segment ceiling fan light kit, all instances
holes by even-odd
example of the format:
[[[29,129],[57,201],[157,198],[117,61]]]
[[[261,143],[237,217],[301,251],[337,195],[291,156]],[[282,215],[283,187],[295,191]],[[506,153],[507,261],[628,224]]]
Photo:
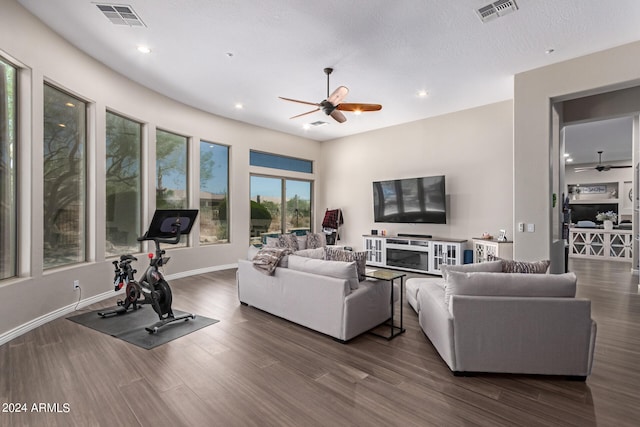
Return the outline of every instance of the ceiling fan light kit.
[[[339,86],[330,94],[330,88],[329,75],[333,72],[333,68],[324,68],[327,79],[327,98],[319,103],[316,103],[283,97],[278,97],[287,101],[316,106],[316,108],[312,110],[296,115],[289,119],[293,119],[322,110],[328,116],[330,116],[339,123],[346,122],[346,116],[340,111],[347,111],[359,114],[366,111],[379,111],[383,107],[379,104],[353,103],[342,103],[350,90],[345,86]]]

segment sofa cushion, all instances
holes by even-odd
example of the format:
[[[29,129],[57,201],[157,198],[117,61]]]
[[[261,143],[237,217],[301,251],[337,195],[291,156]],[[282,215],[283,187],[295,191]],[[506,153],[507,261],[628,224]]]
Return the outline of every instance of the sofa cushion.
[[[303,250],[307,249],[307,235],[301,235],[303,236],[297,235],[296,236],[297,240],[298,250]]]
[[[405,294],[407,301],[416,312],[420,312],[420,307],[418,295],[423,288],[436,287],[442,289],[443,300],[444,298],[444,290],[445,284],[443,279],[439,277],[414,277],[408,279],[405,283]]]
[[[449,271],[464,272],[502,272],[502,263],[499,259],[495,261],[491,261],[480,263],[467,264],[459,265],[441,265],[440,270],[445,281],[447,281]]]
[[[355,261],[348,262],[338,261],[328,261],[294,255],[289,255],[289,269],[325,276],[348,280],[350,288],[353,290],[358,289],[359,282],[357,270]]]
[[[365,280],[366,266],[366,258],[367,254],[366,251],[359,252],[349,251],[342,249],[335,248],[330,246],[324,246],[325,254],[325,260],[338,261],[344,261],[348,262],[355,261],[357,266],[357,269],[359,280]]]
[[[511,273],[490,273],[484,272],[466,273],[450,271],[448,277],[447,285],[445,291],[445,302],[448,304],[452,295],[493,296],[532,297],[575,297],[577,277],[573,272],[561,274],[550,274],[546,275]]]
[[[550,260],[544,260],[532,262],[521,261],[507,260],[493,256],[489,256],[493,260],[502,262],[502,272],[509,273],[527,273],[542,274],[547,273],[550,264]]]
[[[321,259],[320,260],[324,259],[324,249],[321,247],[313,249],[309,248],[308,249],[300,250],[295,252],[295,255],[300,256],[317,259]]]
[[[306,236],[306,248],[310,249],[321,248],[326,246],[326,235],[323,233],[308,233]]]

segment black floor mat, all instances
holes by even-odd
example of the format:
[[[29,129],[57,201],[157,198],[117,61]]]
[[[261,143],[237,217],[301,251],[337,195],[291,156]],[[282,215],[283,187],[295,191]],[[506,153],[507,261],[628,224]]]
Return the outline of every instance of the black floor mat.
[[[154,334],[149,333],[145,328],[150,326],[157,322],[159,318],[155,311],[149,306],[143,306],[142,308],[123,314],[104,317],[99,316],[97,312],[106,312],[109,308],[97,310],[69,317],[67,319],[93,329],[118,338],[146,349],[151,349],[205,327],[220,322],[218,320],[196,315],[194,319],[180,320],[163,326]],[[174,316],[178,317],[187,313],[177,310],[173,310]]]

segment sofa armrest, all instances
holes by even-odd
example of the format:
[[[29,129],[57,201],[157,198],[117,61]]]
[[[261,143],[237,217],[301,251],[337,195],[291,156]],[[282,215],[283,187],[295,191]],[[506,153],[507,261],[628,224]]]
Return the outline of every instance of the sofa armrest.
[[[454,328],[455,364],[454,371],[499,372],[556,375],[587,376],[591,370],[596,327],[590,316],[590,301],[585,299],[537,297],[488,297],[453,295],[450,302],[450,311],[453,316]]]
[[[428,283],[428,285],[421,287],[417,295],[419,308],[419,323],[422,329],[447,365],[453,370],[455,365],[455,357],[453,317],[445,303],[444,292],[444,285],[441,281]]]

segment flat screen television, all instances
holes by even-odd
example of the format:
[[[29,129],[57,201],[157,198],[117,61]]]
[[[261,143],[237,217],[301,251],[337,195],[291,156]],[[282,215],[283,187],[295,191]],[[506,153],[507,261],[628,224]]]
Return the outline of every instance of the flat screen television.
[[[373,182],[374,222],[401,223],[426,223],[445,224],[447,214],[446,207],[445,176],[432,176],[426,177],[381,181]]]
[[[603,222],[596,219],[596,215],[600,212],[605,212],[612,211],[618,213],[618,203],[584,204],[575,203],[570,205],[571,222],[575,224],[579,221],[592,221],[597,224],[601,224]]]

